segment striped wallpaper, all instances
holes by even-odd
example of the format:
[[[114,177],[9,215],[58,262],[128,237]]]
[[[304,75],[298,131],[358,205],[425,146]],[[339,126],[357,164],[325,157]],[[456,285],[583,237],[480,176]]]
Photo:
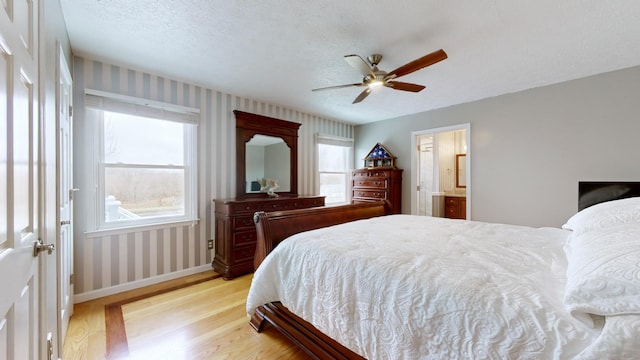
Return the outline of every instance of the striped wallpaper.
[[[93,60],[75,57],[73,67],[74,79],[74,184],[81,189],[76,198],[74,217],[74,262],[76,303],[134,287],[138,284],[147,284],[188,273],[209,269],[213,254],[207,247],[207,240],[213,238],[211,199],[235,197],[235,120],[232,110],[240,110],[300,123],[298,147],[298,192],[303,195],[317,194],[317,180],[314,139],[316,132],[353,139],[354,131],[353,125],[326,119],[281,106],[248,99],[162,77]],[[87,184],[83,174],[91,169],[87,153],[91,153],[92,137],[84,120],[84,92],[86,88],[104,91],[201,109],[201,120],[198,130],[198,162],[199,166],[198,185],[199,200],[198,207],[199,223],[191,225],[157,227],[143,231],[113,231],[97,236],[86,236],[86,214],[90,214],[89,192],[82,189],[91,189],[94,184]]]

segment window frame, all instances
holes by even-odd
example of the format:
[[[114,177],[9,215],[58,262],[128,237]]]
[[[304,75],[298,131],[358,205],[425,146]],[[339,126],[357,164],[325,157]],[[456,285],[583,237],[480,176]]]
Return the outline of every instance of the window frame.
[[[197,174],[197,146],[198,141],[197,130],[200,114],[199,109],[158,102],[127,96],[86,89],[85,94],[85,110],[88,127],[92,133],[95,146],[91,154],[87,156],[91,171],[86,172],[89,179],[88,184],[96,184],[92,196],[88,196],[87,209],[92,213],[87,219],[87,234],[102,235],[120,229],[164,227],[168,224],[181,223],[194,223],[198,221],[197,214],[198,199]],[[106,222],[105,214],[106,193],[105,170],[110,167],[115,168],[184,169],[184,215],[166,215],[147,217],[136,219]],[[183,138],[184,160],[182,165],[131,164],[127,163],[112,164],[105,161],[104,146],[105,136],[104,117],[104,111],[158,120],[182,123],[183,127]]]
[[[351,203],[352,194],[351,193],[351,178],[350,173],[354,166],[354,161],[353,157],[354,151],[354,140],[352,139],[333,135],[318,133],[315,140],[316,146],[315,145],[316,157],[316,170],[317,176],[316,180],[317,186],[316,192],[320,194],[321,183],[320,179],[322,174],[345,174],[345,180],[344,189],[345,193],[345,202],[326,202],[327,205],[338,205]],[[347,148],[346,155],[346,162],[344,172],[332,171],[320,171],[320,155],[319,146],[321,145],[328,145],[339,146]]]

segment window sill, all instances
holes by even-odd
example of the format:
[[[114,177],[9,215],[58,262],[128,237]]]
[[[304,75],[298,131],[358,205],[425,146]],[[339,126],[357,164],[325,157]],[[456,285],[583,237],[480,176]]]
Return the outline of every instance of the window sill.
[[[116,235],[154,230],[170,228],[184,226],[189,225],[193,226],[199,223],[199,219],[194,219],[192,220],[185,220],[162,223],[140,225],[121,227],[105,229],[90,231],[85,232],[85,238],[94,238],[99,237]]]

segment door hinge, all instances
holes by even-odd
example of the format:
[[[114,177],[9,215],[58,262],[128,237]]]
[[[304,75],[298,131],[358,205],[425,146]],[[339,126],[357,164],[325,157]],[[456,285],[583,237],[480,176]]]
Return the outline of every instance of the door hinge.
[[[69,112],[69,116],[72,117],[73,115],[73,108],[70,104],[69,106],[69,110],[68,108]]]
[[[75,281],[75,274],[71,274],[70,277],[70,284],[73,285],[74,285]]]
[[[50,360],[53,360],[54,353],[53,342],[53,336],[51,332],[47,333],[46,348],[47,346],[47,356],[46,358]]]

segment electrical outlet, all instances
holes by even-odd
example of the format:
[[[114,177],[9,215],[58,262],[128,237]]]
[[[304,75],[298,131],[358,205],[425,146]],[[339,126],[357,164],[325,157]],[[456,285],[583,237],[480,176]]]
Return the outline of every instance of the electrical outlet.
[[[213,240],[208,240],[208,249],[213,249]]]

